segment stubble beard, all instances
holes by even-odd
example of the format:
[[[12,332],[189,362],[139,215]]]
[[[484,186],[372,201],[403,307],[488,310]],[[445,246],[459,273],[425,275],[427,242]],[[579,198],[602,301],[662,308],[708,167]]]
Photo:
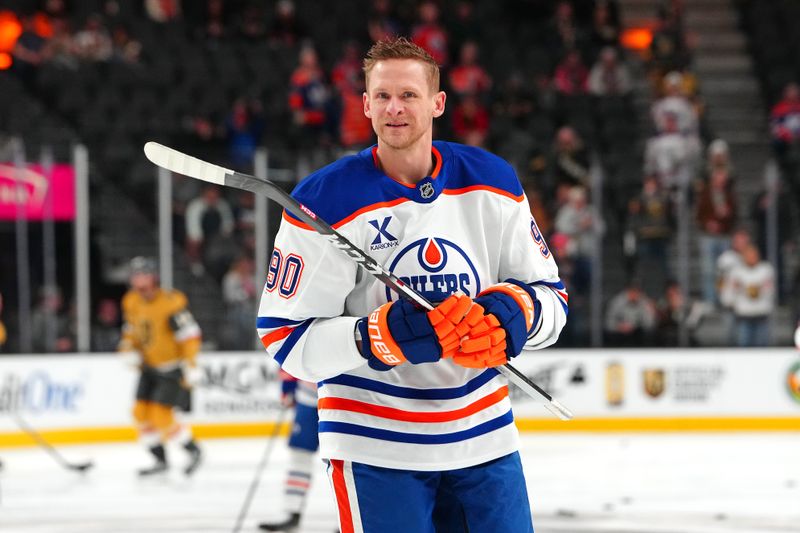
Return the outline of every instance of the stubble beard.
[[[394,150],[405,150],[415,145],[425,134],[427,130],[422,130],[415,134],[414,133],[404,139],[394,139],[385,135],[378,135],[379,140],[388,147]],[[388,127],[387,125],[383,131],[387,131]]]

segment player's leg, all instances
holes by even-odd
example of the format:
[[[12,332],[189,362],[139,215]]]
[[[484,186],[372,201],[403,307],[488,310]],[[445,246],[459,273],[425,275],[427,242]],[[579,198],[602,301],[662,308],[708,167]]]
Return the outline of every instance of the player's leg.
[[[284,509],[286,513],[285,519],[274,522],[265,522],[260,524],[260,529],[268,531],[292,531],[298,527],[310,486],[314,456],[319,446],[318,433],[318,414],[316,406],[297,404],[292,432],[288,443],[289,449],[289,467],[286,474],[284,489]]]
[[[140,469],[138,473],[143,476],[164,472],[167,468],[166,452],[163,446],[159,432],[150,420],[152,404],[151,400],[155,387],[155,381],[151,373],[144,371],[140,376],[136,394],[136,400],[132,414],[137,427],[140,442],[145,446],[155,459],[155,464],[151,467]]]
[[[336,502],[341,533],[409,533],[435,533],[432,516],[435,497],[441,476],[441,472],[426,472],[389,469],[341,460],[329,460],[328,473]]]
[[[533,533],[532,519],[525,481],[519,454],[516,452],[501,458],[479,465],[467,468],[444,472],[442,485],[450,490],[461,503],[464,513],[469,533]]]
[[[158,375],[157,384],[153,393],[153,401],[156,406],[154,424],[161,434],[162,442],[172,441],[181,445],[186,451],[190,458],[184,469],[185,475],[191,475],[197,468],[201,462],[202,454],[200,449],[193,437],[191,429],[187,424],[183,424],[176,418],[174,413],[176,408],[186,408],[188,392],[181,384],[181,372],[177,370],[172,372]]]

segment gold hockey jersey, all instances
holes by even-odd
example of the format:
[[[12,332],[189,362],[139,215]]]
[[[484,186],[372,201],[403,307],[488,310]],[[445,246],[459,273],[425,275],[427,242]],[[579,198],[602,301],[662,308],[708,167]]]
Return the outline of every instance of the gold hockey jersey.
[[[185,361],[194,367],[196,354],[199,350],[201,341],[201,329],[187,308],[188,302],[186,296],[178,290],[169,290],[159,289],[152,300],[145,300],[137,291],[129,290],[122,299],[122,307],[124,322],[119,351],[136,350],[142,355],[144,365],[164,370],[172,369]]]

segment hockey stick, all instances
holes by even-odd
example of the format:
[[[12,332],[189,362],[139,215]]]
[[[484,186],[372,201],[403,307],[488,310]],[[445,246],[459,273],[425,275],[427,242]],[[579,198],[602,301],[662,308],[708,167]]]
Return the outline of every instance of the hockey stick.
[[[255,474],[245,498],[231,533],[237,533],[240,531],[249,509],[254,495],[257,489],[276,440],[279,435],[283,425],[285,414],[289,409],[282,406],[280,410],[272,432],[268,438],[267,444],[260,462],[256,469]]]
[[[206,162],[155,142],[147,142],[144,147],[145,156],[156,165],[174,172],[215,184],[233,187],[263,195],[275,201],[329,240],[333,244],[380,281],[401,295],[428,310],[435,308],[425,297],[399,279],[311,211],[269,180],[238,172]],[[569,420],[573,417],[572,413],[549,394],[510,364],[494,367],[521,389],[533,398],[543,397],[546,401],[543,405],[561,420]]]
[[[69,470],[80,472],[84,472],[93,467],[93,461],[88,461],[81,463],[70,463],[34,429],[24,421],[18,413],[14,411],[13,417],[16,424],[27,434],[42,448],[61,466]]]

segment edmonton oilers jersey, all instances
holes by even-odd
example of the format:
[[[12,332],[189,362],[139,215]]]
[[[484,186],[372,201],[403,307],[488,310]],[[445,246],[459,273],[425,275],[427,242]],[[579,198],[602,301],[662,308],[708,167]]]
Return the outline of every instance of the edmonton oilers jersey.
[[[271,256],[257,321],[258,332],[267,351],[291,376],[319,383],[320,448],[322,456],[391,468],[418,470],[448,470],[476,465],[517,451],[518,442],[505,378],[493,369],[467,369],[447,360],[416,365],[407,363],[384,372],[372,370],[358,351],[354,338],[355,321],[397,296],[290,212],[286,212]],[[434,171],[414,186],[389,178],[377,167],[376,147],[342,159],[314,173],[298,185],[292,195],[355,244],[432,302],[459,290],[472,297],[493,284],[512,278],[531,284],[542,307],[525,348],[541,349],[554,343],[566,321],[567,297],[553,258],[532,217],[517,176],[507,162],[480,149],[438,141],[433,144]]]

